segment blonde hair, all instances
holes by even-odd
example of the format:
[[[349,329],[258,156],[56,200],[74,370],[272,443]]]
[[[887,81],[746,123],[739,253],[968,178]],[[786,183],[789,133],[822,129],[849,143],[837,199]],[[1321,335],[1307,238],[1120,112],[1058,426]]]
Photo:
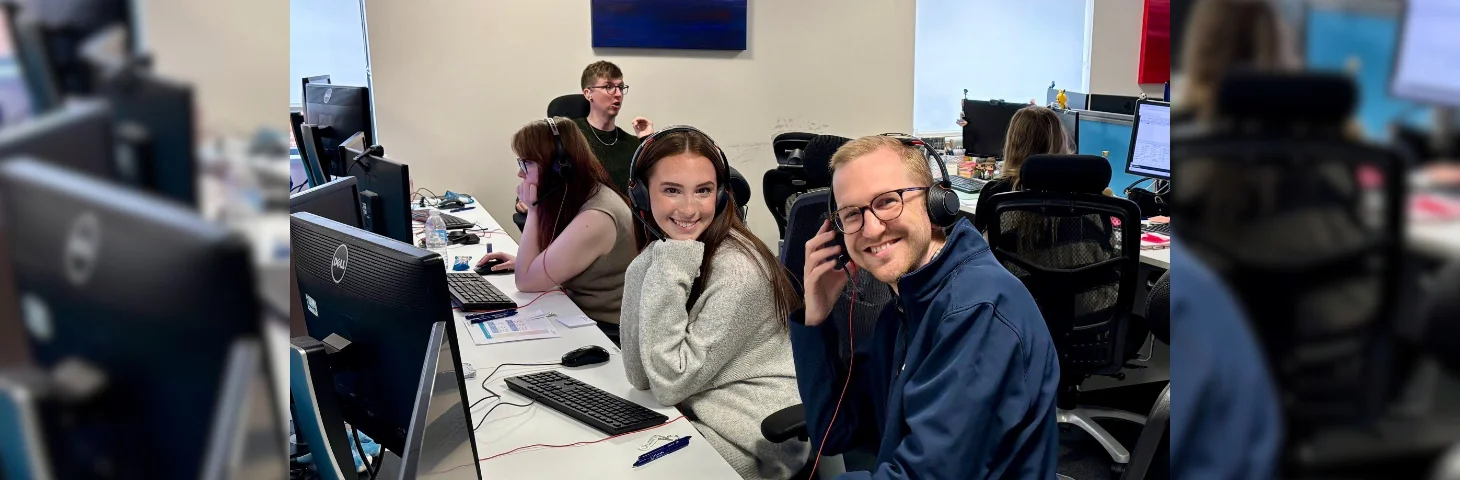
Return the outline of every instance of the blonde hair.
[[[878,135],[858,138],[842,145],[833,155],[828,166],[829,173],[834,173],[836,169],[854,160],[868,155],[885,148],[890,149],[900,157],[906,169],[912,176],[919,186],[932,186],[934,182],[933,175],[926,156],[918,148],[905,145],[897,137]]]
[[[1216,91],[1223,77],[1235,68],[1246,68],[1263,71],[1276,71],[1288,69],[1298,63],[1280,14],[1270,0],[1199,0],[1190,16],[1191,24],[1185,34],[1182,57],[1184,63],[1181,90],[1177,104],[1178,109],[1193,111],[1200,118],[1209,118],[1215,113]]]
[[[1022,188],[1019,176],[1019,171],[1022,164],[1028,157],[1038,154],[1065,154],[1070,153],[1068,136],[1058,115],[1053,110],[1038,106],[1030,106],[1018,110],[1011,119],[1006,135],[1004,146],[1004,161],[1001,178],[1010,183],[1014,191]]]

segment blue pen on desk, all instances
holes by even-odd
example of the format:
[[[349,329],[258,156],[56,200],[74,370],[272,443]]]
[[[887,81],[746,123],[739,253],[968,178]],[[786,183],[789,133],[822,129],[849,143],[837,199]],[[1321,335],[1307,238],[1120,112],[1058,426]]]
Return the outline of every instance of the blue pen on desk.
[[[642,466],[667,455],[684,448],[688,445],[691,436],[684,436],[639,456],[633,466],[635,468]]]
[[[473,206],[466,206],[468,207],[463,207],[450,210],[448,211],[451,213],[461,212],[464,211],[469,210],[477,208]]]

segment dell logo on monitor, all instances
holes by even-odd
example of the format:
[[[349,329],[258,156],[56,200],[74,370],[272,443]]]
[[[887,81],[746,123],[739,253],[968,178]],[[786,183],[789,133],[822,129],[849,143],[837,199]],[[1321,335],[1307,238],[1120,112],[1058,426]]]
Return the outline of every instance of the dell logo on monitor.
[[[331,272],[333,281],[337,284],[341,282],[348,266],[348,250],[345,244],[341,244],[336,250],[331,261]]]
[[[329,103],[332,95],[332,89],[326,89],[323,98],[323,103]]]

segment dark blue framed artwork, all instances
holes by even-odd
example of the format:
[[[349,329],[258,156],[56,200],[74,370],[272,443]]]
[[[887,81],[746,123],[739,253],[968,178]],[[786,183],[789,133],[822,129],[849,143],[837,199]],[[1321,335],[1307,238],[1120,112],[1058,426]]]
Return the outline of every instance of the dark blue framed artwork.
[[[747,39],[747,0],[591,0],[593,48],[649,48],[727,50],[745,50]]]

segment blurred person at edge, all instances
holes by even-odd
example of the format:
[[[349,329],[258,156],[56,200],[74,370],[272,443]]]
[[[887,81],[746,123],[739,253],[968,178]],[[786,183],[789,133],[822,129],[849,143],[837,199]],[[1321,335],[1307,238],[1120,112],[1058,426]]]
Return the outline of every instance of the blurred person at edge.
[[[1281,406],[1260,344],[1250,329],[1240,305],[1220,279],[1177,239],[1172,250],[1171,334],[1173,346],[1178,345],[1184,354],[1171,356],[1172,388],[1170,461],[1172,477],[1185,479],[1224,478],[1264,479],[1276,476],[1282,443]],[[1216,117],[1216,91],[1223,76],[1234,67],[1292,71],[1298,63],[1288,46],[1285,28],[1275,7],[1266,0],[1197,0],[1187,28],[1183,56],[1186,60],[1180,82],[1174,122],[1189,124],[1210,121]],[[1237,202],[1241,199],[1208,189],[1219,184],[1219,178],[1243,173],[1204,168],[1200,171],[1184,172],[1182,189],[1173,191],[1191,201]],[[1229,194],[1246,194],[1242,188]]]

